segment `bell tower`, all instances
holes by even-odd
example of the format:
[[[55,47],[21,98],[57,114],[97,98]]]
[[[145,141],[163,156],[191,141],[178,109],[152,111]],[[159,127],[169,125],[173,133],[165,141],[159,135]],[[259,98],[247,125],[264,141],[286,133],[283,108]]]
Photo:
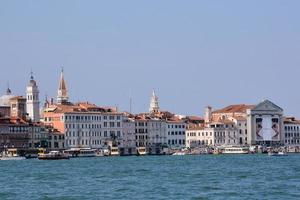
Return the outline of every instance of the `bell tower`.
[[[40,105],[39,98],[39,90],[36,81],[35,81],[33,76],[33,72],[31,72],[30,80],[27,86],[26,93],[26,109],[30,119],[34,122],[39,122],[40,120],[40,114],[39,103]]]
[[[159,112],[159,110],[158,97],[156,95],[154,89],[152,92],[152,97],[151,95],[150,101],[149,112],[151,113],[155,113]]]
[[[63,68],[62,68],[60,77],[58,90],[57,97],[57,104],[64,104],[68,103],[68,97],[67,93],[66,84],[64,78],[64,73]]]

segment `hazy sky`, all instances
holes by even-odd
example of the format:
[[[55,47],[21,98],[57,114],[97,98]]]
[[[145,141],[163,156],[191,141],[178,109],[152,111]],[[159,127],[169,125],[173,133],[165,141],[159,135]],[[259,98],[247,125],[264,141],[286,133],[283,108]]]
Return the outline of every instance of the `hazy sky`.
[[[201,1],[197,0],[181,1],[172,0],[156,1],[131,0],[109,1],[16,1],[0,1],[0,90],[4,93],[8,80],[14,94],[24,95],[26,85],[29,79],[30,69],[32,69],[39,86],[43,100],[46,93],[50,96],[56,96],[60,66],[64,66],[69,95],[72,101],[88,101],[101,105],[118,105],[121,110],[129,110],[129,93],[133,98],[133,112],[147,112],[152,88],[156,89],[161,109],[183,114],[192,114],[203,115],[204,106],[209,105],[217,108],[236,103],[256,104],[266,97],[283,108],[286,114],[300,117],[300,1],[287,0],[210,1]]]

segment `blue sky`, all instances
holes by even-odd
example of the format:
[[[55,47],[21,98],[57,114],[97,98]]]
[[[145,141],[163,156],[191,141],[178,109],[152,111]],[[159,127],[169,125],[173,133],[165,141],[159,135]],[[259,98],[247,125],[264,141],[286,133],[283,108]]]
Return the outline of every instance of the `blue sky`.
[[[147,112],[152,88],[154,87],[159,97],[161,109],[177,113],[202,115],[204,106],[210,105],[216,108],[238,103],[255,104],[266,98],[271,100],[283,108],[286,114],[300,117],[300,82],[299,78],[300,74],[300,1],[293,0],[209,1],[192,0],[188,1],[167,0],[163,1],[70,1],[0,1],[0,78],[1,82],[0,89],[4,93],[8,80],[14,94],[24,95],[31,68],[38,82],[42,100],[45,95],[56,96],[60,67],[64,66],[66,79],[71,101],[88,101],[101,105],[118,105],[121,110],[129,110],[129,93],[133,97],[133,112]]]

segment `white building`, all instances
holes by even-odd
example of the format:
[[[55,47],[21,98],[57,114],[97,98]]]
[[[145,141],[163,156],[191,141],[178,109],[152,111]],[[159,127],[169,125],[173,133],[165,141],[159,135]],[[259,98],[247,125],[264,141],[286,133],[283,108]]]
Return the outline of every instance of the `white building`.
[[[206,147],[227,146],[234,146],[239,145],[238,136],[238,130],[235,126],[233,122],[229,121],[225,121],[221,122],[215,122],[210,124],[209,127],[197,126],[194,125],[190,126],[186,132],[186,147],[190,148],[201,147]]]
[[[164,120],[156,119],[150,119],[152,120],[148,120],[148,144],[151,145],[162,145],[166,144],[166,124]]]
[[[29,82],[27,86],[26,93],[26,108],[28,115],[29,118],[34,122],[39,122],[40,120],[40,109],[39,92],[38,87],[35,80],[34,79],[33,75],[31,73],[31,77]]]
[[[284,123],[284,145],[290,147],[300,147],[300,121],[295,119],[296,118],[291,117],[289,118],[285,118]]]
[[[253,145],[265,145],[270,146],[282,145],[284,142],[283,109],[268,100],[265,100],[260,103],[252,108],[247,110],[247,118],[248,140],[248,144]]]
[[[166,131],[167,143],[169,147],[174,148],[181,148],[185,147],[186,143],[186,132],[185,134],[186,128],[186,124],[185,122],[181,120],[177,120],[171,121],[172,120],[167,120],[166,125]]]
[[[135,151],[136,147],[135,128],[135,122],[134,120],[124,116],[123,123],[122,131],[123,133],[123,138],[122,136],[123,142],[121,147],[124,154],[127,155],[135,154],[136,150]]]

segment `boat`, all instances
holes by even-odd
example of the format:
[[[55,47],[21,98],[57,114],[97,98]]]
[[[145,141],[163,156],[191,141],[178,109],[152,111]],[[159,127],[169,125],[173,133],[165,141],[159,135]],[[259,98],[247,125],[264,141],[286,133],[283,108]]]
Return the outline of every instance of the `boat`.
[[[249,154],[249,148],[245,147],[226,147],[222,153],[225,154]]]
[[[38,158],[38,155],[43,154],[46,152],[46,149],[42,148],[37,148],[39,149],[32,149],[26,150],[25,155],[26,159],[34,159]]]
[[[182,156],[186,155],[186,152],[182,151],[179,151],[172,154],[174,156]]]
[[[269,156],[279,156],[277,157],[282,156],[289,156],[284,152],[276,152],[278,153],[273,152],[269,152],[268,155]]]
[[[69,159],[69,155],[58,151],[51,151],[50,153],[46,154],[40,154],[38,157],[39,160],[56,160]]]
[[[0,159],[1,160],[24,160],[27,158],[18,155],[17,153],[17,149],[8,149],[4,151],[3,151],[1,156]]]
[[[120,155],[118,147],[111,147],[110,152],[110,156],[119,156]]]
[[[214,149],[212,152],[213,155],[219,155],[223,153],[218,149]]]
[[[146,150],[146,148],[144,147],[138,147],[137,150],[137,156],[143,156],[147,155]]]
[[[96,149],[86,148],[72,148],[68,150],[66,150],[63,152],[70,155],[70,157],[96,157],[97,155],[97,151]]]

